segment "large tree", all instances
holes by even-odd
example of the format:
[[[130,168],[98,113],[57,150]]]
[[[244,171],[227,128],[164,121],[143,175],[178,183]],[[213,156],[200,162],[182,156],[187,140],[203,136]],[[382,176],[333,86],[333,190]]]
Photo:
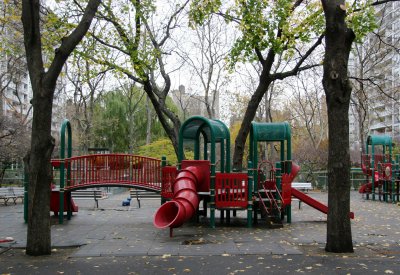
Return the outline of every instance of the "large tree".
[[[351,91],[351,85],[348,76],[348,63],[351,46],[355,38],[353,30],[349,28],[346,23],[346,9],[344,0],[322,0],[326,21],[326,39],[324,66],[323,84],[326,96],[328,115],[329,141],[328,158],[328,203],[329,207],[327,231],[327,241],[325,249],[330,252],[353,252],[351,225],[349,216],[350,208],[350,169],[349,138],[349,120],[348,116]]]
[[[104,93],[97,101],[95,105],[92,124],[93,124],[93,141],[97,145],[105,146],[115,152],[126,152],[128,148],[135,153],[139,146],[146,144],[147,134],[147,112],[149,108],[152,113],[150,120],[153,120],[150,131],[152,133],[152,137],[156,140],[164,136],[164,131],[160,124],[155,118],[155,113],[153,107],[147,105],[145,96],[146,94],[143,89],[128,83],[115,90]],[[171,102],[167,99],[168,108],[175,109],[171,107]]]
[[[284,79],[316,65],[311,63],[307,63],[308,58],[321,43],[323,38],[322,32],[323,18],[320,7],[314,2],[304,4],[302,0],[294,1],[289,0],[269,1],[237,1],[231,6],[222,5],[221,1],[203,1],[197,0],[192,2],[192,8],[191,19],[195,22],[201,24],[212,14],[218,14],[224,17],[226,21],[235,25],[239,33],[231,50],[229,58],[231,69],[235,69],[235,65],[241,62],[250,62],[257,61],[261,67],[258,84],[249,101],[242,122],[241,127],[235,141],[235,148],[233,156],[233,167],[241,170],[246,139],[250,130],[251,122],[254,118],[260,103],[271,85],[275,81]],[[281,62],[283,57],[286,62]]]
[[[171,87],[171,79],[169,74],[173,70],[167,61],[174,49],[170,41],[173,30],[179,27],[182,13],[189,0],[169,2],[156,7],[152,1],[126,1],[108,0],[101,3],[96,20],[96,26],[91,32],[91,38],[96,40],[95,54],[88,54],[84,51],[78,51],[82,56],[113,70],[120,78],[124,76],[142,87],[154,108],[155,112],[167,135],[171,140],[176,152],[178,152],[178,135],[181,122],[178,116],[166,103]],[[72,10],[67,6],[68,11]]]
[[[328,160],[328,200],[329,210],[328,215],[326,251],[333,252],[353,252],[351,225],[349,216],[350,206],[350,164],[349,141],[349,110],[352,88],[348,72],[348,65],[351,48],[355,38],[359,39],[374,27],[373,12],[369,3],[361,3],[355,2],[350,8],[344,0],[322,0],[325,19],[325,55],[323,65],[323,85],[326,97],[328,120],[329,139]]]
[[[296,75],[299,71],[310,68],[312,64],[305,65],[305,61],[322,41],[324,35],[326,35],[326,44],[325,48],[323,84],[326,96],[328,114],[329,132],[328,170],[329,186],[329,206],[326,251],[349,252],[353,251],[349,215],[350,207],[350,170],[348,116],[351,88],[347,73],[347,69],[350,50],[357,33],[361,37],[371,29],[371,19],[373,15],[368,7],[368,2],[361,3],[357,1],[352,2],[350,15],[347,19],[345,0],[322,0],[322,12],[320,2],[278,0],[280,1],[235,1],[235,5],[229,8],[227,12],[221,12],[221,1],[194,1],[192,6],[194,11],[192,17],[197,22],[203,22],[210,13],[218,13],[225,17],[228,21],[236,23],[241,34],[231,52],[231,61],[235,62],[239,61],[258,60],[262,67],[258,86],[249,102],[238,136],[235,141],[235,148],[233,164],[238,169],[242,163],[245,140],[249,132],[251,122],[261,99],[273,81]],[[286,63],[284,69],[278,72],[274,70],[276,58],[282,53],[288,53],[288,57],[294,57],[291,63]],[[309,47],[301,46],[301,42],[310,42],[313,35],[320,37]],[[352,28],[347,27],[346,19],[351,21]],[[325,29],[321,20],[321,15],[325,20]],[[293,54],[297,51],[298,55]]]
[[[54,146],[54,139],[51,135],[52,105],[57,79],[68,57],[87,32],[101,0],[89,0],[84,13],[75,29],[65,37],[61,38],[61,42],[55,51],[48,69],[44,66],[44,61],[40,20],[41,16],[41,0],[23,0],[22,5],[22,20],[24,32],[24,39],[28,68],[32,86],[33,93],[33,97],[32,101],[33,109],[32,132],[31,137],[31,149],[26,158],[29,172],[29,188],[27,244],[26,253],[29,255],[45,255],[51,253],[50,206],[50,197],[51,169],[50,162],[51,156]]]

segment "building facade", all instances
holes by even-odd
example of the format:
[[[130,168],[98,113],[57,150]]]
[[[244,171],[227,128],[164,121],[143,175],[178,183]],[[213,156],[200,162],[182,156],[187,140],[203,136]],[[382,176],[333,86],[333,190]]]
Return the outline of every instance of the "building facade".
[[[357,45],[352,55],[349,65],[350,71],[355,80],[353,84],[352,102],[349,113],[350,127],[350,142],[352,149],[363,148],[367,134],[383,134],[390,135],[395,141],[400,142],[400,77],[400,54],[398,47],[400,40],[400,2],[389,2],[376,7],[376,12],[378,28],[368,35],[362,44]]]
[[[180,112],[182,112],[182,119],[185,120],[192,116],[198,115],[206,117],[209,117],[207,110],[205,96],[195,95],[187,93],[184,85],[180,85],[178,90],[171,91],[171,97],[175,105],[178,107]],[[219,119],[220,117],[219,96],[219,92],[217,91],[212,93],[209,97],[209,101],[213,112],[214,112],[213,119]]]

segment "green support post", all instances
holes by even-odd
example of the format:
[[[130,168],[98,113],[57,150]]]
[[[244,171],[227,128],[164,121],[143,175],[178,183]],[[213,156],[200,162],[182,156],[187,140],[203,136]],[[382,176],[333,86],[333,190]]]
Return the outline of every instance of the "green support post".
[[[400,166],[398,160],[396,163],[396,169],[397,175],[395,175],[396,177],[400,176],[400,170],[399,172]],[[400,196],[399,192],[400,190],[397,189],[397,202],[399,202],[400,200]],[[395,187],[399,187],[398,185],[399,184],[395,182],[395,183],[397,186]]]
[[[166,156],[162,156],[161,159],[161,169],[160,174],[161,182],[161,192],[163,189],[163,184],[164,186],[163,178],[163,174],[162,170],[163,170],[162,168],[166,166],[167,164]],[[161,195],[161,205],[165,203],[167,201],[162,197],[162,193]]]
[[[392,166],[391,183],[391,202],[394,203],[395,203],[395,178],[394,174],[395,168],[396,166],[394,161],[392,157],[392,162],[391,160]]]
[[[215,151],[215,138],[212,134],[211,137],[211,142],[214,146],[211,146],[211,162],[210,181],[210,224],[211,228],[215,228],[215,186],[216,166],[215,161],[216,163]]]
[[[60,201],[59,208],[59,214],[58,212],[59,218],[59,224],[63,224],[64,206],[64,196],[65,170],[65,163],[64,156],[61,160],[60,167],[60,186],[59,191],[60,195],[59,200]]]
[[[225,172],[225,149],[224,142],[222,139],[220,149],[221,153],[220,160],[220,172],[223,173]]]
[[[162,156],[161,161],[161,167],[165,167],[167,163],[166,156]]]
[[[252,220],[253,206],[253,202],[252,198],[253,190],[252,185],[253,187],[253,170],[252,163],[250,160],[248,163],[248,197],[247,216],[247,227],[250,228],[252,227]]]
[[[64,201],[65,179],[65,132],[67,129],[68,139],[68,149],[67,156],[69,159],[72,155],[72,141],[71,126],[69,121],[65,119],[61,127],[60,150],[60,162],[61,160],[60,167],[60,195],[59,202],[60,200],[59,211],[59,224],[63,224],[64,206]],[[70,165],[66,168],[68,169],[67,174],[67,180],[69,180],[71,175],[71,169]],[[71,215],[71,210],[69,206],[68,212],[67,215],[68,219],[69,219]]]
[[[198,140],[196,140],[194,144],[194,157],[195,159],[199,159],[200,153],[200,141]]]

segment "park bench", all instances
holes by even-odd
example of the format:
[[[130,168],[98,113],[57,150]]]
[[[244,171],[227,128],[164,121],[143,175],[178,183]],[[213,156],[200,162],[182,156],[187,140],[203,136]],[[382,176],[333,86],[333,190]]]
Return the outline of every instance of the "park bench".
[[[22,187],[2,187],[4,188],[0,188],[0,199],[3,200],[4,205],[8,205],[7,204],[11,199],[15,205],[16,203],[19,198],[23,201],[24,195],[24,188]]]
[[[311,182],[292,182],[292,188],[294,188],[301,191],[306,192],[313,189],[312,186]],[[301,209],[301,200],[292,198],[292,201],[298,201],[299,205],[299,209]]]
[[[154,191],[142,190],[144,189],[131,188],[130,191],[130,198],[136,198],[139,207],[140,209],[141,205],[140,200],[143,198],[156,199],[160,199],[161,201],[161,194]]]
[[[81,190],[76,190],[71,192],[71,194],[72,198],[76,200],[83,199],[94,199],[95,203],[95,205],[98,209],[98,200],[106,199],[108,197],[106,193],[104,191],[96,189],[83,189]]]
[[[13,192],[16,197],[16,201],[17,199],[21,199],[21,201],[22,203],[24,199],[24,195],[25,189],[24,187],[12,187]]]
[[[298,190],[308,192],[308,191],[313,189],[312,186],[311,182],[293,182],[292,185],[292,187]]]

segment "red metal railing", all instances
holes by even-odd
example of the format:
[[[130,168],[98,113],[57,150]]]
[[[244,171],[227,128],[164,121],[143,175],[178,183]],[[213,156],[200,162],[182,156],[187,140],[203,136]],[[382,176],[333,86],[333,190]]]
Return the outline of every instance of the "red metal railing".
[[[100,154],[96,155],[87,155],[69,158],[65,160],[66,167],[71,166],[70,174],[66,183],[65,190],[83,187],[98,186],[104,185],[111,186],[124,186],[122,185],[141,187],[157,191],[161,191],[161,160],[152,158],[126,154]]]
[[[248,175],[245,173],[217,173],[215,180],[215,200],[216,208],[246,208],[248,203]]]

